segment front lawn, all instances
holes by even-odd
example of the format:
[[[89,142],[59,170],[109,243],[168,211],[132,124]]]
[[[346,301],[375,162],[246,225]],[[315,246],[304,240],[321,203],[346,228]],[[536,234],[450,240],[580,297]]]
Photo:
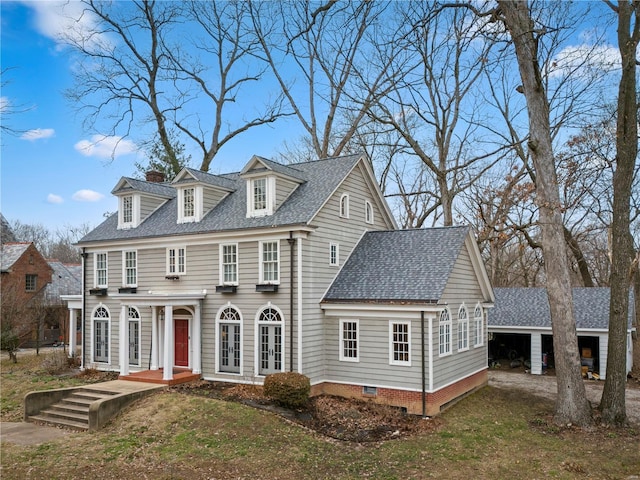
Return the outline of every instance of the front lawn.
[[[435,427],[387,441],[362,443],[346,442],[327,437],[278,415],[235,402],[187,394],[179,391],[163,391],[136,402],[102,430],[94,433],[74,433],[40,446],[1,445],[2,479],[80,478],[112,479],[211,479],[224,478],[263,479],[409,479],[413,478],[484,479],[523,479],[542,478],[579,479],[625,479],[640,472],[640,432],[633,429],[584,431],[573,428],[559,429],[550,422],[553,405],[549,401],[513,392],[487,387],[458,403],[436,420],[419,421],[436,423]],[[19,384],[30,378],[40,378],[31,385],[49,385],[57,381],[27,371],[37,366],[20,363],[10,374],[2,361],[2,392],[3,418],[19,418],[22,414],[13,406],[18,390],[30,391]],[[64,378],[57,380],[66,385],[79,379]],[[17,369],[22,364],[26,370],[19,374]]]

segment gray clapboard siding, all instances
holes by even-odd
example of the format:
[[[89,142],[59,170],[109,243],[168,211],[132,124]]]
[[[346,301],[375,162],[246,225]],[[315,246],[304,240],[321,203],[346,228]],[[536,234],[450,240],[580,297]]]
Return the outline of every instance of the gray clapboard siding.
[[[203,212],[205,215],[221,201],[224,197],[228,195],[228,192],[205,185],[203,188]]]
[[[142,221],[145,219],[163,203],[167,200],[148,196],[144,195],[140,195],[140,220]]]
[[[275,204],[276,209],[280,207],[284,202],[299,185],[300,184],[280,177],[276,177],[276,197],[275,195],[276,206]]]

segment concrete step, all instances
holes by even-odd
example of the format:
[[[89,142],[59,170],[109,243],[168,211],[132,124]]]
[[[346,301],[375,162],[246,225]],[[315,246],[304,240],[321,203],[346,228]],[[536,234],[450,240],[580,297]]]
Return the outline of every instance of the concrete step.
[[[55,405],[43,410],[39,414],[40,416],[49,417],[53,419],[64,419],[84,423],[88,426],[89,420],[88,413],[78,413],[66,411],[59,409],[58,410]]]
[[[83,414],[88,415],[89,409],[89,404],[85,405],[80,405],[70,402],[64,399],[63,400],[49,407],[50,409],[55,410],[73,413]]]
[[[34,422],[45,423],[50,425],[61,426],[78,430],[88,430],[88,418],[86,423],[68,419],[55,418],[43,415],[36,415],[34,416],[30,416],[29,420]]]

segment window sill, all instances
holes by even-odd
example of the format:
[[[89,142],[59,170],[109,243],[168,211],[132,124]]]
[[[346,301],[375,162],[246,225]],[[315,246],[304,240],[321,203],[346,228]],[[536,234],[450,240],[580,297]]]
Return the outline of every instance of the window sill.
[[[277,284],[256,284],[256,292],[277,292],[278,290],[279,285]]]
[[[89,289],[89,295],[102,296],[106,296],[107,294],[107,288],[93,288]]]
[[[216,287],[216,293],[224,293],[222,294],[229,293],[234,293],[234,295],[237,291],[237,286],[235,285],[219,285],[217,286]]]

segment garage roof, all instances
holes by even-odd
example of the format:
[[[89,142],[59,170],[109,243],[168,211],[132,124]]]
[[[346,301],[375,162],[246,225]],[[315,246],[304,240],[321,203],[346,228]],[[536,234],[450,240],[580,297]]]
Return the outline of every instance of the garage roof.
[[[494,288],[495,298],[495,307],[489,312],[488,327],[510,327],[551,328],[551,320],[546,288]],[[577,329],[608,329],[610,292],[610,288],[600,287],[589,288],[579,287],[573,289],[573,298]],[[630,293],[628,328],[631,328],[633,316],[633,292]]]

